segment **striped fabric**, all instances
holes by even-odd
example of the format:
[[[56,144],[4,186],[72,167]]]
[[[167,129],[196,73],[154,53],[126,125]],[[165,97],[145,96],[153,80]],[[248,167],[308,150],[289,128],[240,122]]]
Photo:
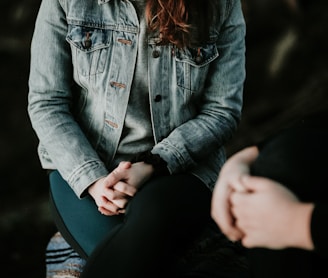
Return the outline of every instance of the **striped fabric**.
[[[58,231],[51,239],[48,244],[46,250],[46,278],[75,278],[79,277],[85,262],[70,246],[63,238]]]

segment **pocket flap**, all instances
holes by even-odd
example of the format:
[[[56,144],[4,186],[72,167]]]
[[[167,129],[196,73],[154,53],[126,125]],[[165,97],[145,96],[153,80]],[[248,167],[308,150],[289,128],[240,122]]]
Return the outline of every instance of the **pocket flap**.
[[[66,38],[69,43],[82,51],[87,52],[91,52],[103,48],[107,47],[110,43],[111,38],[110,33],[112,33],[108,30],[97,28],[88,27],[72,25],[69,25],[68,33]]]

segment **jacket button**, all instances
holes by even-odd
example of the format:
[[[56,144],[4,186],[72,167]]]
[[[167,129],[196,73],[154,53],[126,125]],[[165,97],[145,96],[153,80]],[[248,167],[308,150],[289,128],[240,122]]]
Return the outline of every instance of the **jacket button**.
[[[162,96],[160,95],[156,95],[154,99],[155,102],[158,102],[162,100]]]
[[[92,45],[92,43],[91,39],[86,39],[84,42],[84,47],[85,49],[89,49]]]
[[[158,58],[160,55],[160,51],[158,50],[154,50],[152,53],[153,58]]]
[[[197,64],[201,64],[203,61],[203,57],[201,56],[197,56],[196,58],[196,62]]]

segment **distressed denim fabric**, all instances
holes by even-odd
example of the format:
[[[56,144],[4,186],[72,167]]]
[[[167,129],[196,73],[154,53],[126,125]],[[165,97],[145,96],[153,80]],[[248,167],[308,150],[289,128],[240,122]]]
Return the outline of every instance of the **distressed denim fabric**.
[[[135,9],[129,0],[43,0],[38,14],[31,46],[31,66],[29,84],[28,110],[33,127],[40,141],[38,151],[42,166],[46,169],[57,169],[79,197],[92,182],[107,174],[115,166],[112,162],[118,146],[122,130],[135,70],[139,32],[139,23]],[[158,45],[158,37],[150,34],[148,38],[148,63],[149,97],[152,124],[155,144],[152,151],[167,161],[169,170],[173,174],[187,170],[200,178],[210,189],[214,186],[220,167],[225,162],[224,144],[230,139],[237,127],[241,116],[243,85],[245,78],[245,25],[240,0],[220,0],[220,6],[215,23],[210,28],[210,39],[207,43],[194,47],[179,49],[172,45]]]

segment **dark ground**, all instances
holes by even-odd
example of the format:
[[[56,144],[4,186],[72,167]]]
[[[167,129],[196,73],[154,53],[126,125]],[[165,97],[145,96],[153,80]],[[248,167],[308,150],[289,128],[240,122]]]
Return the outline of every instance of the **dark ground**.
[[[247,78],[245,86],[245,101],[243,118],[239,129],[232,140],[226,147],[229,155],[245,145],[259,140],[310,111],[324,109],[328,106],[326,91],[328,87],[328,47],[327,0],[300,1],[301,9],[295,10],[294,4],[298,0],[243,0],[248,29],[247,38]],[[27,83],[29,67],[29,47],[34,23],[40,0],[2,1],[0,5],[2,12],[2,19],[4,23],[0,38],[0,55],[1,59],[0,74],[1,99],[0,104],[0,119],[3,119],[0,140],[0,165],[1,175],[0,198],[0,251],[1,278],[5,272],[7,277],[16,278],[26,277],[41,278],[45,277],[44,252],[48,240],[56,230],[50,217],[47,200],[48,185],[45,173],[41,170],[36,152],[37,140],[32,130],[26,112],[28,87]]]

